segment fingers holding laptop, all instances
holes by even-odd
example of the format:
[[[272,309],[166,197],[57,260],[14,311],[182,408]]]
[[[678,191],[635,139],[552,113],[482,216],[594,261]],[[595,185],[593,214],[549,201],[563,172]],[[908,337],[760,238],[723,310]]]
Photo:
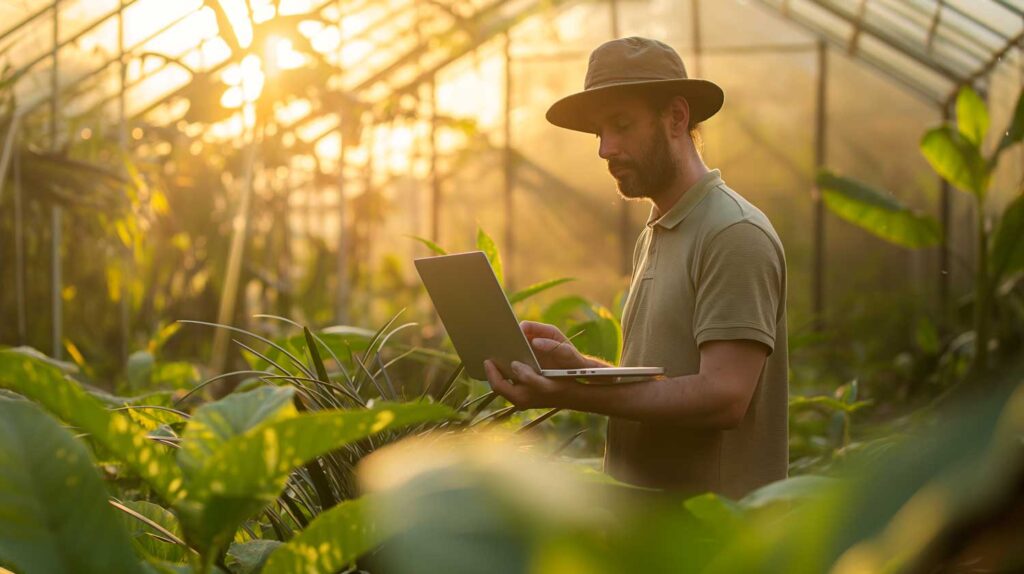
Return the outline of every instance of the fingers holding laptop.
[[[568,369],[589,366],[586,359],[560,330],[553,325],[530,321],[522,321],[520,325],[536,356],[541,368],[553,368]]]
[[[572,380],[559,380],[543,377],[527,365],[514,361],[511,366],[511,379],[507,379],[492,361],[484,361],[484,366],[491,388],[514,405],[522,409],[557,407],[561,407],[562,400],[570,386],[579,384]]]

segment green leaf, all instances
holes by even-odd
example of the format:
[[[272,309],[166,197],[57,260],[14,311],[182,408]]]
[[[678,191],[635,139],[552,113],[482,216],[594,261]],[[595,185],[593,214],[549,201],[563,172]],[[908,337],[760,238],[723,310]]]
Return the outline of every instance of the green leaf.
[[[56,422],[33,404],[20,400],[0,399],[0,494],[0,564],[17,572],[73,573],[78,574],[120,572],[133,573],[142,571],[132,550],[127,533],[107,502],[107,493],[86,448]]]
[[[418,241],[424,245],[434,253],[438,255],[448,255],[447,251],[434,242],[428,239],[422,237],[409,235],[408,237],[417,241]]]
[[[992,160],[992,169],[1003,151],[1024,140],[1024,90],[1022,90],[1018,98],[1013,116],[1001,139],[1000,144],[995,153]]]
[[[155,363],[155,358],[149,351],[136,351],[128,357],[125,369],[125,376],[131,389],[138,390],[148,388]]]
[[[519,291],[508,297],[511,304],[515,304],[552,288],[575,280],[574,278],[560,278],[534,284]]]
[[[230,567],[233,574],[256,574],[262,572],[268,558],[277,549],[282,546],[282,542],[275,540],[264,540],[260,539],[239,543],[232,543],[227,553],[226,565]]]
[[[961,190],[973,193],[978,199],[983,199],[987,191],[990,175],[989,169],[981,154],[980,149],[958,131],[949,126],[941,126],[929,130],[923,137],[920,145],[923,155],[935,171],[943,178]]]
[[[689,499],[684,502],[684,508],[689,511],[692,515],[703,523],[705,527],[723,536],[730,534],[740,528],[742,524],[743,514],[742,509],[734,502],[713,493],[706,493]]]
[[[504,285],[503,267],[500,255],[493,239],[480,227],[477,234],[476,244],[477,248],[485,254],[489,262],[500,285]]]
[[[135,471],[167,502],[173,502],[181,496],[182,478],[180,470],[172,457],[160,446],[148,440],[144,429],[132,422],[128,416],[106,410],[99,401],[88,394],[76,383],[68,379],[56,368],[29,355],[13,349],[0,350],[0,386],[13,390],[39,403],[60,419],[90,434],[94,440]]]
[[[127,513],[122,513],[122,523],[126,526],[135,547],[141,554],[157,560],[177,563],[186,561],[188,556],[188,550],[181,545],[163,540],[164,536],[161,532],[145,522]],[[183,538],[182,529],[177,519],[172,512],[156,504],[145,501],[124,501],[123,505],[171,533],[179,539]]]
[[[839,480],[821,476],[805,475],[784,479],[764,486],[750,493],[739,502],[740,507],[747,510],[761,508],[781,502],[790,503],[820,496],[834,486]]]
[[[595,304],[580,296],[570,295],[557,300],[547,307],[542,314],[542,321],[558,326],[567,336],[572,338],[572,343],[583,353],[596,356],[617,365],[622,347],[622,337],[621,326],[617,318],[606,308]]]
[[[1005,210],[998,226],[994,233],[991,258],[992,282],[993,288],[997,287],[1003,278],[1018,271],[1024,270],[1024,195],[1019,195]]]
[[[317,374],[318,379],[329,383],[330,379],[325,366],[320,355],[318,345],[311,332],[307,327],[303,327],[303,333],[309,355]]]
[[[185,429],[177,456],[179,462],[187,477],[199,470],[211,456],[221,451],[227,442],[240,436],[263,423],[294,417],[298,413],[293,404],[294,387],[261,387],[251,391],[232,394],[218,401],[204,405],[196,410]]]
[[[447,418],[453,414],[447,406],[429,403],[408,403],[402,404],[380,403],[369,409],[321,411],[296,415],[289,418],[269,420],[231,439],[205,460],[196,481],[196,495],[205,494],[229,497],[246,497],[253,496],[273,500],[281,490],[289,472],[310,459],[385,430],[422,422]]]
[[[194,543],[206,548],[225,546],[241,522],[258,512],[280,494],[291,471],[315,457],[388,429],[449,417],[454,413],[446,406],[427,403],[387,404],[383,403],[371,409],[324,411],[300,414],[285,418],[272,417],[219,445],[218,449],[203,458],[201,468],[191,470],[187,475],[187,486],[190,498],[182,508],[181,518],[194,537]]]
[[[811,406],[818,407],[822,407],[828,410],[847,413],[851,413],[871,405],[871,401],[859,401],[847,403],[829,396],[815,396],[811,397],[801,396],[794,396],[789,399],[789,406],[791,409]]]
[[[178,361],[174,362],[157,362],[154,366],[150,379],[150,385],[154,388],[190,389],[199,383],[199,373],[195,366],[191,363],[183,361]]]
[[[318,516],[306,529],[287,543],[279,547],[270,556],[261,574],[288,574],[304,572],[341,572],[357,558],[379,544],[378,534],[368,517],[363,499],[345,501]]]
[[[986,102],[969,86],[965,86],[959,91],[956,103],[956,113],[959,132],[978,148],[982,146],[985,137],[989,128],[990,120]]]
[[[817,183],[822,192],[825,205],[837,216],[889,242],[909,248],[918,248],[936,245],[942,240],[939,225],[933,218],[915,213],[890,194],[853,179],[840,177],[823,170],[818,176]]]

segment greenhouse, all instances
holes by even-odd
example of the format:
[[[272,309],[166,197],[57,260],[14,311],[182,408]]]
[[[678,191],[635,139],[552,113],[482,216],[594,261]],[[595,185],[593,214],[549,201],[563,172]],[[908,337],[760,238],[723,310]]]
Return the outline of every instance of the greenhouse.
[[[1024,564],[1024,113],[1024,0],[12,0],[0,5],[0,470],[0,572],[731,572],[1020,571]],[[698,78],[725,96],[702,122]],[[587,128],[560,125],[555,103],[578,106]],[[744,213],[741,224],[717,229],[726,196]],[[479,251],[483,271],[443,266]],[[725,243],[748,226],[761,233]],[[582,368],[646,370],[583,374]]]

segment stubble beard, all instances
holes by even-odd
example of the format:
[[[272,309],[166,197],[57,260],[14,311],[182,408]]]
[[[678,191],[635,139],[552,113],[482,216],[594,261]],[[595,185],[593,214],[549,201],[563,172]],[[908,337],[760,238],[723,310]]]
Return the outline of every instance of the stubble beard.
[[[675,181],[677,174],[676,162],[670,151],[667,133],[662,125],[658,125],[656,130],[652,137],[646,153],[642,153],[635,161],[609,161],[609,167],[627,167],[632,169],[620,179],[616,178],[619,195],[628,200],[646,198],[653,198],[664,193]]]

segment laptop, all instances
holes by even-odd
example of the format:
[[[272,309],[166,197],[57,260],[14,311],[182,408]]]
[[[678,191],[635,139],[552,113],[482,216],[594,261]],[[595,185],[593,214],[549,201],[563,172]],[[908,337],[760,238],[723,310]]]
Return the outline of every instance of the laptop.
[[[479,380],[487,380],[483,364],[486,359],[491,359],[502,373],[509,374],[511,361],[518,361],[530,366],[545,377],[583,377],[590,378],[652,376],[663,374],[665,369],[658,367],[616,367],[573,369],[541,369],[537,360],[501,287],[485,254],[480,251],[415,259],[415,266],[469,376]]]

